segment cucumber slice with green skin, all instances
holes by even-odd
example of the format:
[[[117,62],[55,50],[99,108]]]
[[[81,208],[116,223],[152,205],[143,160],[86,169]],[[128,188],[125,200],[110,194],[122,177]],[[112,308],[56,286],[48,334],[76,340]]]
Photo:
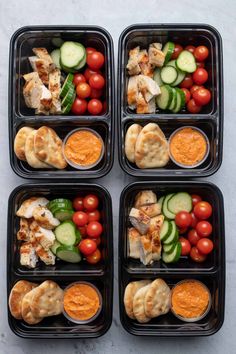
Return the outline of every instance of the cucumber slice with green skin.
[[[76,241],[75,245],[79,244],[82,238],[82,237],[79,230],[77,228],[76,230]]]
[[[167,84],[171,84],[176,81],[178,74],[176,68],[175,68],[172,66],[166,66],[161,69],[161,73],[160,73],[162,81]]]
[[[52,41],[52,43],[55,47],[60,48],[64,42],[61,38],[57,37],[58,38],[53,38]]]
[[[56,49],[52,51],[50,55],[54,64],[55,64],[57,68],[61,69],[60,60],[60,49]]]
[[[172,253],[173,252],[176,245],[176,243],[172,243],[170,244],[164,244],[163,247],[163,251],[168,254]]]
[[[162,82],[160,73],[161,72],[160,68],[156,68],[154,71],[154,74],[153,79],[157,84],[159,87],[163,85],[163,80]]]
[[[72,74],[76,73],[76,70],[73,68],[69,68],[62,64],[61,57],[60,59],[60,64],[63,71],[67,73],[72,73]]]
[[[160,233],[160,238],[161,242],[164,242],[169,236],[172,232],[172,225],[169,221],[165,220],[161,228]]]
[[[54,214],[53,212],[54,217],[58,219],[60,221],[62,221],[71,220],[74,213],[74,211],[72,210],[62,209],[58,209]]]
[[[58,203],[58,205],[55,205],[50,208],[50,210],[55,217],[56,212],[60,211],[61,210],[73,210],[65,204],[63,203]]]
[[[86,54],[83,59],[81,61],[78,66],[74,68],[74,69],[78,71],[79,70],[83,68],[86,64]]]
[[[56,205],[58,205],[58,203],[62,203],[66,205],[67,205],[68,208],[72,209],[72,204],[71,200],[64,198],[56,198],[58,199],[54,199],[49,202],[48,207]]]
[[[160,87],[161,93],[161,94],[156,97],[156,102],[158,107],[163,110],[168,108],[172,100],[173,95],[171,87],[168,85],[164,85]]]
[[[67,106],[63,107],[62,112],[64,114],[68,114],[71,110],[73,104],[76,97],[76,93],[74,92],[72,99],[73,100],[69,103],[68,104]]]
[[[176,225],[174,221],[172,221],[174,220],[170,221],[171,226],[172,224],[172,229],[170,235],[164,240],[163,241],[164,244],[169,244],[174,243],[178,241],[179,233]]]
[[[62,246],[57,240],[55,240],[53,246],[52,244],[51,251],[54,252],[52,253],[56,255],[57,249]]]
[[[170,253],[163,252],[162,255],[162,260],[166,263],[174,263],[178,261],[181,255],[181,243],[179,242],[177,242],[173,251]]]
[[[54,233],[56,237],[57,241],[59,241],[62,245],[71,246],[76,244],[76,238],[77,240],[76,232],[76,228],[73,222],[68,220],[69,221],[65,221],[55,228]]]
[[[84,46],[77,42],[68,41],[64,42],[60,48],[61,54],[61,61],[62,65],[68,68],[74,68],[78,66],[83,59],[86,54],[86,52]]]
[[[66,95],[63,99],[61,103],[63,107],[64,106],[68,106],[67,105],[72,103],[73,101],[74,92],[75,90],[73,85],[71,86],[70,86],[68,91]]]
[[[73,246],[62,246],[57,249],[57,257],[64,261],[71,263],[79,263],[82,259],[81,255],[78,249],[79,248],[77,248]]]
[[[179,55],[176,61],[177,68],[182,71],[189,73],[193,73],[197,68],[196,62],[195,58],[193,54],[187,50],[183,50]]]
[[[177,97],[176,98],[176,105],[174,109],[171,111],[174,113],[178,113],[182,108],[182,97],[181,93],[176,89],[178,88],[175,88]]]
[[[172,88],[172,91],[173,95],[172,100],[168,108],[168,109],[172,111],[174,109],[175,109],[177,102],[177,93],[175,88]]]
[[[172,61],[168,62],[168,65],[166,66],[171,66],[175,68],[177,71],[177,75],[178,73],[176,80],[170,85],[174,87],[178,85],[182,82],[186,75],[183,71],[179,70],[176,64],[176,60],[171,60]]]
[[[165,58],[164,65],[166,65],[169,61],[174,51],[175,46],[173,42],[167,42],[164,46],[162,52],[163,50],[164,55],[165,53]]]
[[[163,197],[159,198],[158,203],[162,209],[162,207],[165,196],[161,196]]]
[[[73,82],[73,78],[74,78],[73,74],[69,73],[66,78],[61,89],[60,95],[63,99],[65,97],[68,91],[71,86],[74,86],[72,82]]]
[[[184,108],[185,104],[185,95],[183,91],[179,88],[176,88],[177,93],[179,93],[181,100],[181,109]]]
[[[165,197],[162,208],[162,211],[165,217],[165,218],[170,219],[175,219],[175,214],[169,211],[167,207],[168,202],[170,198],[172,198],[175,194],[173,193],[171,194],[169,194]]]
[[[168,209],[170,213],[176,214],[181,211],[184,211],[191,212],[192,208],[192,199],[190,195],[186,192],[181,192],[174,194],[167,202],[167,209]]]

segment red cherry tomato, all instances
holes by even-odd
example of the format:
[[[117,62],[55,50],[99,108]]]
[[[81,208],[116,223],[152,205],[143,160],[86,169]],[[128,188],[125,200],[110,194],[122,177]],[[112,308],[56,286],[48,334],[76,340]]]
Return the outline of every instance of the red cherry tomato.
[[[96,249],[96,251],[90,255],[86,257],[86,261],[91,264],[97,264],[101,259],[102,258],[101,253],[99,249]]]
[[[191,245],[196,246],[197,242],[201,239],[200,238],[195,229],[191,229],[188,233],[188,239],[191,244]]]
[[[84,75],[80,73],[76,73],[78,74],[74,74],[73,82],[76,87],[79,83],[85,83],[86,81],[86,79]]]
[[[86,211],[90,212],[96,210],[99,204],[99,200],[97,196],[93,194],[89,194],[85,196],[83,200],[84,207],[86,210]]]
[[[174,51],[172,54],[171,59],[177,59],[179,55],[183,50],[183,47],[181,45],[177,44],[175,44]]]
[[[79,83],[76,88],[76,93],[78,97],[82,99],[87,98],[90,96],[91,92],[91,88],[86,82],[84,83]]]
[[[91,98],[95,98],[97,99],[101,97],[103,93],[103,90],[101,89],[97,89],[91,88],[90,98],[91,96]]]
[[[195,205],[193,210],[196,217],[201,220],[205,220],[209,218],[212,214],[212,207],[209,203],[204,201],[201,201]]]
[[[189,213],[185,211],[180,211],[180,212],[176,214],[175,218],[175,222],[178,227],[183,228],[189,227],[191,223],[192,219],[190,213]]]
[[[195,46],[191,45],[189,45],[184,48],[184,49],[189,51],[193,54],[195,50]]]
[[[179,228],[179,234],[181,235],[186,233],[188,229],[187,227],[185,228]]]
[[[192,76],[191,74],[187,74],[184,79],[180,84],[179,87],[182,88],[186,88],[188,89],[192,87],[193,83]]]
[[[101,237],[97,238],[92,238],[90,239],[94,240],[97,245],[97,248],[101,243]]]
[[[84,72],[84,75],[87,81],[89,81],[90,77],[94,74],[98,74],[97,73],[101,74],[101,71],[99,70],[91,70],[90,68],[86,68]]]
[[[192,220],[190,226],[193,228],[195,228],[198,222],[198,220],[193,212],[191,212],[191,216]]]
[[[72,206],[73,204],[73,208],[77,211],[83,211],[84,209],[83,201],[83,197],[76,197],[73,201]]]
[[[205,237],[209,237],[211,235],[212,231],[212,227],[211,223],[210,223],[207,221],[199,221],[196,226],[196,230],[198,234],[201,238]]]
[[[87,212],[88,218],[88,222],[93,221],[99,221],[101,217],[100,212],[98,210],[94,210],[94,211]]]
[[[105,83],[105,81],[102,75],[98,74],[95,74],[91,75],[91,76],[89,80],[89,84],[92,88],[97,89],[102,89],[104,87]]]
[[[71,112],[76,115],[81,115],[85,113],[87,109],[87,101],[85,99],[81,99],[77,97],[76,97],[71,109]]]
[[[90,54],[97,51],[96,50],[96,49],[92,47],[87,47],[86,49],[86,53],[87,55]]]
[[[197,68],[205,68],[205,63],[203,62],[196,62]]]
[[[203,238],[199,240],[197,244],[197,248],[199,251],[200,252],[205,255],[210,254],[208,253],[212,252],[213,248],[214,248],[214,244],[213,244],[212,240],[211,240],[207,238]]]
[[[191,257],[193,261],[200,263],[205,261],[207,257],[207,256],[203,254],[199,251],[197,247],[193,246],[190,252],[190,257]]]
[[[85,226],[77,227],[80,232],[82,238],[86,238],[87,236],[86,224]]]
[[[187,238],[181,237],[180,236],[179,241],[181,244],[181,256],[185,256],[189,254],[191,249],[191,245],[189,241],[190,240],[185,239]]]
[[[101,235],[103,231],[103,227],[102,226],[99,222],[95,221],[90,222],[87,226],[87,232],[88,236],[92,238],[97,238],[101,236],[99,235]]]
[[[89,113],[91,113],[93,115],[98,115],[102,112],[103,106],[101,101],[97,99],[91,99],[88,103],[88,109]]]
[[[198,202],[202,201],[202,199],[199,195],[193,194],[191,195],[192,199],[192,203],[194,207]]]
[[[83,239],[79,244],[79,248],[80,252],[86,256],[90,255],[96,251],[97,247],[96,242],[90,239]]]
[[[201,111],[202,107],[202,106],[197,105],[194,99],[190,99],[190,100],[187,104],[187,110],[191,113],[196,114],[194,113],[199,113]]]
[[[194,83],[198,84],[196,85],[201,85],[205,83],[208,79],[208,72],[203,68],[197,68],[195,72],[194,72],[192,76]]]
[[[190,91],[186,88],[182,88],[180,89],[184,92],[185,96],[185,103],[188,103],[191,97]]]
[[[83,226],[87,224],[88,222],[88,216],[85,212],[81,211],[78,211],[73,214],[72,219],[75,224],[80,227],[81,226]]]
[[[88,65],[92,70],[96,70],[100,69],[103,65],[105,60],[104,57],[104,55],[100,52],[96,52],[98,51],[94,52],[93,52],[87,55],[87,57],[86,61]]]
[[[192,96],[194,92],[200,88],[204,88],[202,87],[204,86],[194,85],[190,88],[190,92]]]
[[[206,105],[210,102],[211,98],[211,93],[208,89],[204,88],[199,88],[198,90],[194,91],[193,96],[194,101],[195,99],[196,104],[201,105]]]
[[[195,49],[193,54],[194,54],[195,59],[200,62],[205,61],[209,54],[209,51],[207,47],[202,45],[202,46],[195,47],[197,48]]]

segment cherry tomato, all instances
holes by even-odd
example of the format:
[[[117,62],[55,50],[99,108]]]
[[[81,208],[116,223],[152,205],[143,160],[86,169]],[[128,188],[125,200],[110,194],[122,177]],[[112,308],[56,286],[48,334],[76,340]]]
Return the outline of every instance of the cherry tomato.
[[[88,103],[88,109],[89,113],[91,113],[93,115],[98,115],[102,112],[103,106],[101,101],[97,99],[91,99]]]
[[[72,206],[73,204],[73,208],[77,211],[83,211],[84,209],[83,201],[83,197],[76,197],[73,201]]]
[[[71,109],[71,111],[73,114],[80,115],[85,113],[87,109],[87,101],[85,99],[81,99],[77,97],[76,97]]]
[[[183,228],[189,227],[191,223],[192,219],[190,213],[189,213],[185,211],[181,211],[177,213],[175,217],[175,222],[178,227]]]
[[[191,212],[191,216],[192,220],[190,226],[193,228],[195,228],[198,222],[198,220],[193,212]]]
[[[203,62],[196,62],[197,68],[205,68],[205,63]]]
[[[104,55],[100,52],[96,52],[98,51],[94,52],[93,52],[87,55],[87,57],[86,61],[89,67],[93,70],[97,70],[101,68],[103,66],[104,62]]]
[[[78,211],[73,214],[72,219],[75,224],[80,227],[81,226],[83,226],[87,224],[88,222],[88,216],[85,212],[81,211]]]
[[[194,92],[200,88],[204,88],[202,87],[204,86],[194,85],[190,88],[190,92],[192,96]]]
[[[91,88],[91,90],[90,97],[92,98],[96,98],[96,99],[101,97],[103,93],[103,90],[101,89],[97,89]]]
[[[90,54],[97,51],[96,50],[96,49],[92,47],[87,47],[86,49],[86,53],[87,55]]]
[[[186,233],[188,229],[187,227],[185,228],[179,228],[179,234],[181,234],[181,235]]]
[[[191,45],[186,46],[184,49],[187,50],[193,54],[195,50],[195,46]]]
[[[205,61],[209,54],[209,51],[207,47],[202,45],[202,46],[195,47],[197,48],[195,49],[193,54],[194,54],[195,59],[200,62]]]
[[[102,235],[103,229],[103,228],[101,224],[97,221],[91,221],[87,226],[87,232],[88,236],[92,238],[96,238],[100,237],[101,233]]]
[[[174,48],[174,52],[172,54],[171,59],[177,59],[179,55],[183,50],[183,47],[181,45],[177,44],[175,44]]]
[[[188,89],[192,87],[193,83],[192,76],[191,74],[187,74],[184,79],[180,84],[179,87],[182,88],[186,88]]]
[[[193,261],[200,263],[205,261],[207,257],[207,256],[203,254],[199,251],[197,247],[193,246],[190,252],[190,257],[191,257]]]
[[[202,201],[202,199],[199,195],[193,194],[191,195],[192,199],[192,203],[194,207],[198,202]]]
[[[207,238],[203,238],[199,240],[197,244],[197,248],[199,251],[200,252],[205,255],[210,254],[208,253],[212,252],[213,248],[214,248],[214,244],[213,244],[212,240],[211,240]]]
[[[201,238],[210,236],[212,232],[212,227],[211,223],[210,223],[207,221],[202,221],[198,222],[196,226],[196,230],[198,234]]]
[[[101,71],[99,70],[91,70],[90,68],[86,68],[84,72],[84,75],[87,81],[89,81],[90,77],[94,74],[98,74],[97,73],[101,74]]]
[[[99,221],[101,217],[100,212],[98,210],[94,210],[94,211],[87,212],[88,218],[88,222],[93,221]]]
[[[94,242],[95,240],[95,242],[97,246],[98,247],[101,243],[101,237],[97,238],[91,238]]]
[[[196,246],[197,242],[201,239],[200,238],[195,229],[191,229],[188,233],[188,239],[191,244],[191,245]]]
[[[198,90],[194,91],[193,96],[193,98],[198,105],[206,105],[210,102],[211,98],[211,93],[208,89],[204,88],[199,88]]]
[[[185,96],[185,103],[188,103],[191,97],[190,91],[186,88],[182,88],[180,89],[184,92]]]
[[[201,201],[195,205],[193,210],[196,217],[201,220],[205,220],[209,218],[212,214],[212,207],[209,203],[204,201]]]
[[[80,252],[86,256],[90,255],[96,251],[97,247],[96,242],[90,239],[83,239],[79,244],[79,248]]]
[[[99,204],[99,200],[97,196],[93,194],[89,194],[85,196],[83,200],[84,208],[85,206],[86,211],[90,212],[96,210]]]
[[[85,83],[86,81],[86,79],[84,75],[80,73],[76,73],[78,74],[74,74],[73,82],[76,87],[79,83]]]
[[[86,225],[84,226],[77,227],[80,232],[82,238],[86,238],[87,236],[87,232]]]
[[[81,83],[77,85],[76,89],[76,93],[78,97],[82,99],[87,98],[90,96],[91,92],[91,87],[85,82],[86,83]]]
[[[201,85],[205,83],[208,79],[208,72],[203,68],[197,68],[195,72],[194,72],[192,76],[194,83],[198,84],[196,85]]]
[[[96,251],[90,255],[86,257],[86,261],[91,264],[97,264],[101,259],[102,258],[101,253],[99,249],[96,249]]]
[[[189,254],[191,249],[191,245],[189,241],[190,240],[185,239],[187,238],[181,237],[180,236],[179,241],[181,244],[181,256],[185,256]]]
[[[91,76],[89,80],[89,84],[92,88],[97,89],[102,89],[104,87],[105,83],[105,81],[102,75],[98,74],[95,74],[91,75]]]
[[[187,110],[191,113],[196,114],[194,113],[199,113],[201,111],[202,107],[202,106],[197,105],[194,99],[190,99],[188,103],[187,104]]]

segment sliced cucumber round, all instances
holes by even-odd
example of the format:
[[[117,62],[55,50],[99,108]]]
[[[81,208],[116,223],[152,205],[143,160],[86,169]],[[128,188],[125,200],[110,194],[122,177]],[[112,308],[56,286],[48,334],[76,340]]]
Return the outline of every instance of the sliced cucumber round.
[[[80,253],[77,247],[71,246],[62,246],[57,249],[57,254],[56,252],[57,257],[64,261],[71,263],[78,263],[80,262],[82,258]]]
[[[71,102],[66,105],[68,106],[63,107],[62,112],[62,113],[66,115],[67,114],[71,111],[72,106],[76,97],[76,93],[74,92]]]
[[[167,244],[176,243],[178,240],[179,235],[177,227],[174,221],[170,221],[170,223],[172,227],[171,232],[168,237],[164,240],[163,241],[164,244]]]
[[[166,263],[174,263],[178,261],[180,257],[181,253],[181,243],[179,242],[178,241],[175,245],[175,246],[174,250],[170,253],[163,252],[162,255],[162,260]]]
[[[167,109],[169,106],[172,100],[173,95],[171,86],[166,85],[160,86],[161,94],[156,97],[156,102],[159,108],[162,109]]]
[[[160,68],[157,68],[154,70],[154,74],[153,79],[157,84],[159,87],[163,85],[163,82],[161,78],[160,72],[161,72]]]
[[[73,79],[74,77],[72,73],[69,73],[66,78],[61,89],[60,95],[63,99],[65,97],[68,91],[71,86],[75,86],[73,84]]]
[[[176,61],[176,64],[179,70],[189,73],[193,73],[197,68],[196,62],[195,58],[193,54],[187,50],[183,50],[179,55]]]
[[[185,96],[182,90],[181,90],[177,88],[175,88],[177,97],[176,98],[176,103],[175,108],[171,111],[174,113],[178,113],[182,108],[185,102]],[[184,103],[183,101],[184,98]]]
[[[186,75],[183,71],[179,70],[176,64],[176,60],[171,60],[172,61],[168,62],[168,65],[166,66],[171,66],[175,68],[177,71],[177,75],[178,73],[176,80],[170,85],[174,87],[178,85],[182,82]]]
[[[163,251],[168,254],[172,253],[174,251],[176,244],[177,243],[172,243],[170,244],[164,244],[163,247]]]
[[[169,61],[174,51],[175,46],[173,42],[167,42],[164,46],[162,50],[165,55],[165,59],[164,64],[165,66]]]
[[[62,246],[56,239],[51,247],[51,251],[54,252],[52,253],[56,255],[57,251],[58,248]]]
[[[74,93],[75,90],[73,85],[71,86],[70,86],[68,91],[66,95],[63,99],[61,103],[62,105],[63,106],[67,106],[69,104],[73,103],[73,99]]]
[[[60,37],[56,37],[52,39],[52,44],[56,47],[60,48],[64,42]]]
[[[168,238],[172,231],[172,225],[169,221],[165,220],[161,228],[160,233],[160,238],[161,242],[165,242],[163,241]]]
[[[63,203],[66,207],[66,208],[71,209],[72,209],[72,204],[71,200],[64,198],[56,198],[58,199],[54,199],[49,202],[47,206],[48,206],[48,208],[52,207],[53,206],[58,206],[58,205]]]
[[[170,219],[175,219],[175,214],[169,211],[167,207],[168,202],[170,198],[172,198],[175,194],[173,193],[171,194],[169,194],[165,197],[162,208],[162,211],[165,217],[165,218]]]
[[[69,220],[65,221],[55,228],[54,232],[57,240],[63,245],[70,246],[75,245],[76,243],[77,236],[76,235],[76,228],[73,222]]]
[[[162,207],[165,196],[161,196],[163,197],[159,198],[158,203],[162,209]]]
[[[172,88],[172,91],[173,95],[172,100],[168,108],[168,109],[172,111],[174,109],[175,109],[177,102],[177,92],[175,88]]]
[[[172,84],[177,78],[178,74],[176,68],[175,68],[172,66],[166,66],[162,68],[161,71],[160,76],[161,74],[161,79],[164,83],[168,84]]]
[[[169,212],[174,214],[174,215],[181,211],[184,211],[191,212],[192,208],[192,199],[190,195],[186,192],[181,192],[174,194],[167,202],[167,208],[169,211]]]
[[[74,211],[73,210],[63,209],[58,209],[54,214],[55,218],[56,218],[60,221],[71,220],[74,213]]]
[[[74,68],[74,69],[78,71],[79,70],[83,68],[86,64],[86,54],[84,57],[79,64],[79,65]]]
[[[181,109],[184,108],[185,104],[185,95],[183,91],[179,88],[176,88],[177,93],[179,93],[181,101]]]
[[[60,49],[61,53],[61,61],[62,65],[70,69],[73,68],[77,67],[83,59],[86,54],[86,53],[85,49],[83,45],[77,42],[68,41],[63,43]]]
[[[57,49],[53,50],[50,54],[51,57],[53,62],[56,66],[57,68],[61,69],[60,60],[60,49]]]

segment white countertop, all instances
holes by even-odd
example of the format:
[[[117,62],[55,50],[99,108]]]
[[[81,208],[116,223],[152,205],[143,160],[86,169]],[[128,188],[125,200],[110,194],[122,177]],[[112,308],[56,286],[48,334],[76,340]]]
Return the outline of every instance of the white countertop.
[[[236,85],[235,45],[236,31],[236,21],[235,17],[236,5],[235,0],[201,0],[195,1],[180,0],[166,1],[162,0],[156,1],[147,0],[143,2],[132,0],[121,1],[117,0],[84,1],[68,0],[64,1],[2,0],[0,4],[0,137],[0,183],[1,189],[0,208],[1,225],[0,248],[2,253],[0,259],[0,354],[31,354],[40,353],[49,354],[56,353],[61,354],[94,353],[167,353],[182,354],[186,353],[211,354],[224,353],[231,354],[236,353],[236,302],[235,298],[236,290],[236,211],[236,184],[235,180],[236,168]],[[8,53],[10,37],[17,28],[27,25],[83,25],[89,24],[99,25],[106,28],[113,37],[115,52],[115,63],[117,58],[117,48],[119,35],[126,26],[136,23],[152,23],[175,23],[179,22],[200,23],[207,23],[216,27],[222,35],[224,46],[224,77],[225,107],[224,150],[223,164],[218,172],[208,180],[218,185],[224,194],[225,204],[227,277],[225,322],[221,330],[212,337],[202,338],[140,338],[134,337],[125,332],[120,323],[118,305],[117,263],[118,233],[118,212],[119,196],[122,189],[133,180],[126,175],[119,166],[116,153],[114,166],[111,172],[104,178],[95,181],[106,186],[112,195],[113,205],[115,271],[113,323],[106,335],[98,339],[90,340],[26,340],[18,338],[10,331],[7,321],[6,276],[7,205],[10,192],[18,185],[28,182],[17,177],[10,168],[8,149]]]

